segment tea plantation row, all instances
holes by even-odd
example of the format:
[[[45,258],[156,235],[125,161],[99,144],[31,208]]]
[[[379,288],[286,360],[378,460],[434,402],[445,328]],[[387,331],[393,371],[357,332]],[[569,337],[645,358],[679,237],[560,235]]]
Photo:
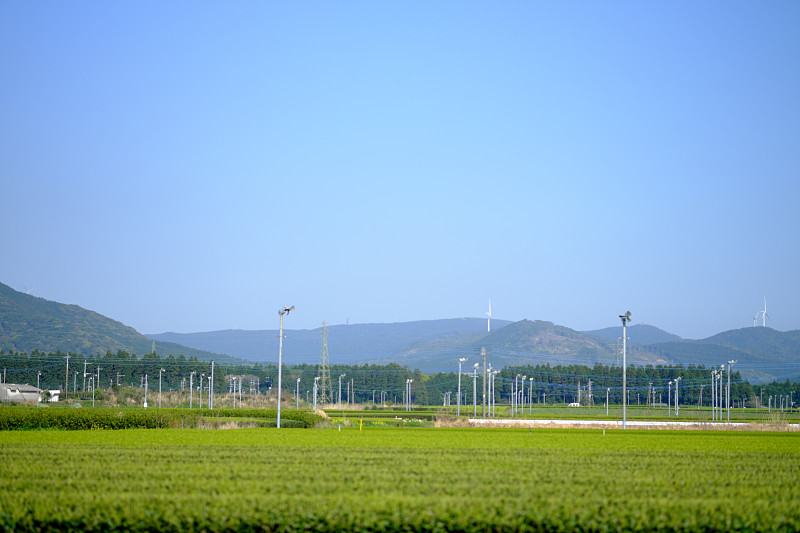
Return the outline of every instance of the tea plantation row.
[[[0,430],[61,429],[72,430],[103,429],[162,428],[191,428],[198,427],[205,422],[212,424],[221,417],[226,419],[235,418],[261,419],[267,421],[266,425],[276,425],[277,413],[275,409],[191,409],[169,408],[164,409],[94,408],[39,408],[26,406],[0,407]],[[323,419],[319,416],[303,411],[282,410],[282,426],[306,428],[314,426]]]
[[[800,529],[800,488],[795,477],[800,468],[800,433],[634,431],[482,429],[329,429],[307,430],[129,430],[110,432],[0,432],[4,459],[0,464],[0,528],[9,531],[499,531],[795,531]]]

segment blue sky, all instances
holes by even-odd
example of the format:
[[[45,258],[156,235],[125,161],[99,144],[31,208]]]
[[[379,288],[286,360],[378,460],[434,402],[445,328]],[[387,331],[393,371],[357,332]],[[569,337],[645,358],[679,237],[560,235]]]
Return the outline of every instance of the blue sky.
[[[324,319],[332,324],[484,316],[490,297],[495,318],[549,320],[578,330],[618,325],[617,315],[631,309],[633,318],[691,339],[749,325],[766,295],[771,326],[783,331],[800,328],[797,234],[800,227],[800,5],[796,2],[678,2],[283,2],[5,2],[0,7],[0,180],[2,203],[0,281],[40,297],[89,308],[146,332],[277,328],[279,307],[296,305],[286,327],[317,328]]]

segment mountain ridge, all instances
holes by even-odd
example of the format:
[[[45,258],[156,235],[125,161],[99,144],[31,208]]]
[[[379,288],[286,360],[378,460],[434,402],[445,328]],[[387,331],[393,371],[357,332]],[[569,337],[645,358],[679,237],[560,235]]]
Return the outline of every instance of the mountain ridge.
[[[452,372],[458,358],[468,356],[471,365],[482,359],[481,352],[485,347],[488,361],[495,367],[537,364],[621,365],[621,327],[582,332],[543,320],[522,320],[513,322],[493,318],[491,331],[486,330],[486,318],[460,318],[391,323],[336,325],[327,327],[330,364],[375,364],[396,363],[425,372]],[[142,355],[150,352],[153,341],[159,353],[223,361],[233,359],[264,363],[277,362],[278,330],[227,330],[198,333],[165,333],[146,336],[119,322],[75,305],[61,304],[18,292],[0,283],[0,349],[24,352],[57,350],[86,354],[121,350]],[[764,380],[800,376],[800,330],[781,332],[768,328],[754,327],[725,331],[702,340],[686,340],[652,326],[636,325],[629,327],[627,363],[641,365],[717,365],[737,359],[737,366],[748,379]],[[322,327],[311,330],[284,329],[283,364],[318,364],[322,345]]]

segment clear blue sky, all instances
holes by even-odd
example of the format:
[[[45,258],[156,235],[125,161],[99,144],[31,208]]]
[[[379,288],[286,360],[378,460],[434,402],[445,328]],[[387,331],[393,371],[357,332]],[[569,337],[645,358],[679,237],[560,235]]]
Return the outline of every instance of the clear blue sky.
[[[146,332],[277,328],[279,307],[296,305],[285,326],[310,329],[328,323],[387,322],[485,315],[490,297],[495,318],[544,319],[579,330],[618,325],[617,315],[632,310],[634,323],[645,322],[691,339],[749,325],[766,295],[771,326],[780,330],[800,329],[800,208],[800,2],[619,2],[5,2],[0,5],[0,189],[2,197],[0,281],[40,297],[89,308]]]

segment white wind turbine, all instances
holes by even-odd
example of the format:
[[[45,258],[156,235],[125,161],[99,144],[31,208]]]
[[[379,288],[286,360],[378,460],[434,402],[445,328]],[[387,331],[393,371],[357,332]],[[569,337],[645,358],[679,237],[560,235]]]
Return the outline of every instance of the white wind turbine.
[[[766,318],[769,316],[767,312],[766,299],[764,296],[764,307],[763,311],[760,311],[760,312],[762,316],[762,326],[766,328]]]
[[[486,314],[488,315],[487,322],[487,332],[491,332],[491,315],[492,317],[491,308],[491,300],[489,300],[489,310]]]

